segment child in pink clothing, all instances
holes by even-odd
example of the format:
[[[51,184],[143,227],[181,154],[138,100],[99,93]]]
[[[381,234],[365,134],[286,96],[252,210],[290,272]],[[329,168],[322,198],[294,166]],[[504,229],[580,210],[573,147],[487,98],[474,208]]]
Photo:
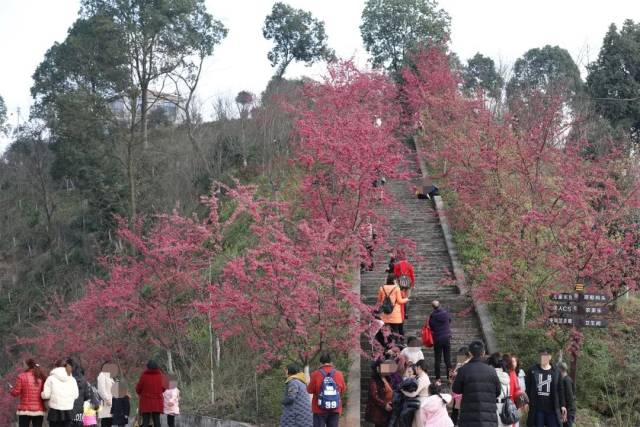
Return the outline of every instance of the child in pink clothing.
[[[83,412],[82,425],[86,427],[97,427],[97,414],[100,409],[100,405],[93,403],[89,401],[85,401],[83,405]]]
[[[422,418],[425,422],[424,427],[453,427],[454,425],[447,412],[447,406],[452,400],[452,396],[448,394],[442,394],[440,391],[440,386],[435,383],[430,384],[428,389],[429,395],[422,404],[420,409],[422,413]]]
[[[175,427],[175,416],[179,415],[179,403],[180,395],[179,391],[177,387],[177,381],[175,378],[171,378],[169,382],[169,388],[164,391],[163,396],[164,408],[163,412],[167,415],[167,422],[169,427]]]

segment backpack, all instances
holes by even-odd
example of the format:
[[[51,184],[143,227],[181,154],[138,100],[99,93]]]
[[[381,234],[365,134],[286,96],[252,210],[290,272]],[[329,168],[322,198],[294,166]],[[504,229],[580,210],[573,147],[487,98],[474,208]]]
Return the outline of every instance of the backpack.
[[[511,425],[516,423],[520,420],[520,415],[516,406],[508,395],[504,400],[503,406],[500,412],[499,417],[502,424],[507,425]]]
[[[322,411],[329,412],[337,412],[340,405],[340,393],[333,377],[336,371],[334,368],[328,373],[322,368],[319,370],[322,375],[323,379],[318,397],[318,406]]]
[[[94,406],[103,406],[103,400],[99,394],[98,390],[91,384],[87,383],[88,388],[89,386],[91,396],[90,401],[91,405]]]
[[[385,296],[382,303],[380,307],[380,310],[385,314],[391,314],[393,311],[395,303],[394,305],[390,299],[390,295],[384,290],[384,286],[383,285],[382,289]],[[392,289],[395,289],[395,285],[394,288]]]
[[[406,275],[401,275],[398,279],[398,281],[399,285],[402,290],[406,290],[410,288],[411,284],[410,278]]]

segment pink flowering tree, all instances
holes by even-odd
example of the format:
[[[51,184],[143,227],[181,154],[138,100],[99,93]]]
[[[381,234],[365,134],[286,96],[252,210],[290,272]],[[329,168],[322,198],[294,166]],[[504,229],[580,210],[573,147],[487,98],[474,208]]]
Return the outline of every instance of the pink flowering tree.
[[[468,239],[484,248],[484,257],[469,267],[476,295],[487,300],[496,294],[521,304],[520,324],[524,326],[527,317],[527,307],[536,307],[534,319],[545,319],[549,293],[556,291],[571,291],[575,283],[587,281],[592,290],[599,290],[614,296],[627,288],[636,289],[640,275],[640,266],[637,262],[639,234],[635,213],[640,205],[637,169],[626,157],[615,152],[597,159],[583,157],[585,142],[568,138],[570,131],[580,125],[580,117],[572,121],[562,108],[562,98],[554,93],[533,93],[526,104],[514,105],[508,115],[497,121],[485,107],[482,100],[464,98],[458,89],[459,77],[450,71],[444,55],[435,49],[418,55],[414,69],[404,71],[407,97],[415,112],[413,119],[419,134],[420,152],[453,193],[451,215],[457,229],[465,232]]]

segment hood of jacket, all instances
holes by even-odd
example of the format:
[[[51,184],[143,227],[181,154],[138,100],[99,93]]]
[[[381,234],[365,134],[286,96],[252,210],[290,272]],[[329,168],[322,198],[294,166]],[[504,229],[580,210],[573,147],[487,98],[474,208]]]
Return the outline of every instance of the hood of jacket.
[[[74,380],[73,376],[68,374],[65,367],[60,367],[53,369],[50,373],[50,375],[55,377],[58,380],[62,382],[66,382],[71,381],[73,378]]]
[[[293,380],[296,379],[300,381],[305,384],[307,384],[307,381],[305,376],[303,372],[300,372],[300,373],[289,376],[288,377],[285,382],[286,383],[288,383]]]
[[[429,414],[435,414],[441,411],[444,407],[446,412],[446,405],[451,402],[452,398],[451,394],[441,394],[440,396],[436,395],[432,395],[425,399],[422,405],[422,410]],[[445,402],[442,402],[444,398]]]

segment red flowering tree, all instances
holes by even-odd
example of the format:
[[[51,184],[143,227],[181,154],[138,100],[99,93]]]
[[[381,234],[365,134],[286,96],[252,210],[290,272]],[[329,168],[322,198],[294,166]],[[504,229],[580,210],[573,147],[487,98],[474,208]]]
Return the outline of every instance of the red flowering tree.
[[[306,220],[297,219],[289,203],[272,201],[255,195],[251,188],[240,186],[229,193],[236,203],[236,211],[250,218],[250,231],[256,239],[254,246],[227,264],[218,282],[209,287],[210,295],[208,301],[199,305],[211,316],[214,328],[223,340],[237,335],[243,337],[248,345],[262,356],[263,364],[258,368],[267,369],[273,362],[286,359],[297,359],[306,366],[320,351],[328,349],[346,352],[358,343],[360,330],[357,311],[366,312],[347,277],[333,275],[340,260],[335,258],[334,247],[327,237],[333,231]]]
[[[369,256],[365,245],[374,243],[362,234],[363,229],[375,229],[378,246],[384,242],[386,223],[376,208],[391,200],[374,185],[381,178],[398,178],[408,175],[403,171],[405,152],[397,137],[398,110],[394,101],[395,89],[383,74],[362,72],[349,63],[341,63],[330,67],[329,74],[324,82],[306,84],[300,102],[289,106],[297,115],[293,163],[300,176],[300,183],[289,202],[276,202],[258,197],[249,189],[241,187],[232,192],[238,211],[251,217],[251,232],[256,238],[256,246],[226,265],[220,281],[210,287],[211,298],[203,307],[215,320],[216,331],[224,338],[242,335],[250,346],[264,355],[264,369],[274,360],[297,359],[306,366],[322,350],[345,352],[359,347],[360,333],[368,322],[370,309],[362,305],[351,284],[352,274],[361,260]]]
[[[436,49],[419,54],[414,69],[404,71],[408,101],[416,112],[414,120],[419,131],[420,152],[453,192],[452,217],[457,228],[466,232],[469,240],[485,248],[485,256],[475,265],[470,266],[477,296],[487,299],[494,295],[506,296],[521,303],[521,324],[525,324],[527,307],[537,306],[537,319],[543,318],[550,292],[572,290],[574,283],[588,279],[591,287],[615,295],[623,288],[636,288],[640,273],[637,261],[640,234],[634,217],[640,203],[636,168],[626,157],[614,154],[596,159],[588,159],[581,155],[584,142],[568,140],[569,130],[580,123],[569,120],[562,108],[561,98],[552,93],[532,94],[527,103],[513,106],[509,116],[497,121],[479,100],[464,98],[458,90],[458,76],[449,71],[445,56]]]
[[[397,90],[385,74],[359,71],[350,61],[330,65],[328,74],[323,82],[306,84],[301,102],[292,106],[300,113],[296,125],[295,163],[303,172],[300,188],[301,206],[320,227],[334,229],[327,238],[334,245],[339,257],[356,264],[359,258],[367,258],[366,239],[362,239],[362,229],[371,225],[377,236],[376,242],[378,246],[382,245],[386,236],[386,221],[378,208],[383,204],[394,203],[388,192],[382,192],[373,185],[383,177],[390,180],[409,177],[406,165],[407,151],[398,138],[400,108],[396,101]]]
[[[157,217],[148,232],[143,233],[143,222],[139,219],[132,231],[124,222],[120,224],[118,233],[125,247],[134,248],[131,254],[121,254],[103,262],[109,273],[107,279],[96,279],[88,284],[83,297],[67,306],[60,301],[52,305],[56,308],[48,316],[47,320],[37,326],[32,338],[19,339],[18,344],[32,347],[33,353],[50,359],[72,354],[79,355],[87,368],[94,372],[104,360],[114,360],[124,368],[139,368],[150,355],[160,350],[169,355],[177,354],[181,361],[185,362],[184,338],[189,322],[199,314],[192,301],[202,298],[206,287],[202,271],[208,267],[209,258],[216,248],[217,211],[211,211],[216,227],[208,227],[193,220],[180,217],[176,214]]]

